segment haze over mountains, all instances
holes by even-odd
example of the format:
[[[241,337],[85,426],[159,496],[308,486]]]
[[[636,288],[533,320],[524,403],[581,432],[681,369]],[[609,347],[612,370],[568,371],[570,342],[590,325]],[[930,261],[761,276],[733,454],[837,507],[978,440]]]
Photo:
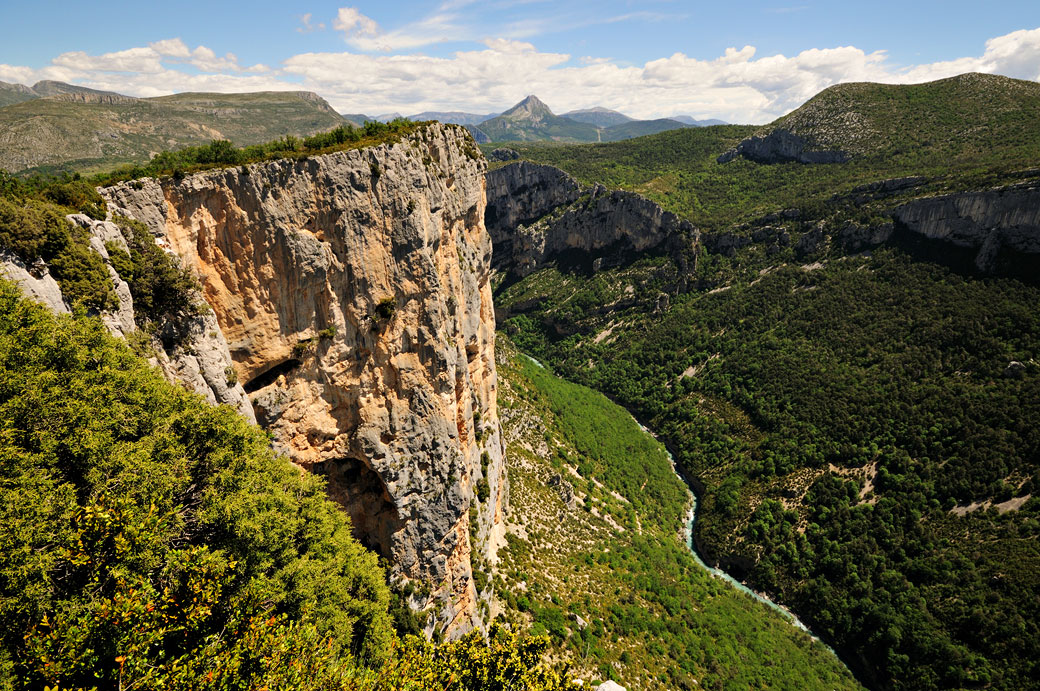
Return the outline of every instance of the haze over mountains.
[[[525,141],[552,140],[577,142],[612,141],[688,126],[706,126],[726,124],[723,120],[713,119],[699,120],[687,115],[682,115],[651,120],[638,120],[617,111],[600,106],[574,110],[557,115],[535,95],[530,95],[503,113],[480,114],[458,111],[424,111],[406,117],[418,121],[431,120],[468,126],[480,142],[487,136],[487,141]],[[388,121],[400,116],[399,112],[371,117],[355,114],[343,114],[347,119]],[[592,126],[592,129],[573,125],[575,123]],[[628,125],[627,129],[611,129],[621,125]]]

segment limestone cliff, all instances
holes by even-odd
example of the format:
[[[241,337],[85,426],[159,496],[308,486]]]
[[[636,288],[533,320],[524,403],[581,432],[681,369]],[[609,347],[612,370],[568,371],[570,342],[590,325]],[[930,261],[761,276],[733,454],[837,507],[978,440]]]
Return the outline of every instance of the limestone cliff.
[[[161,180],[146,179],[102,189],[111,210],[144,222],[158,239],[197,271],[220,333],[227,340],[237,379],[245,384],[260,423],[272,433],[275,448],[306,469],[327,476],[331,494],[349,511],[359,538],[389,558],[396,576],[429,582],[432,594],[412,604],[432,610],[448,634],[460,633],[481,622],[471,566],[490,557],[507,494],[496,403],[495,328],[490,283],[491,242],[484,225],[486,163],[462,127],[431,124],[395,143],[307,158],[279,160]]]
[[[1040,183],[1031,182],[994,189],[915,199],[895,209],[893,215],[897,229],[910,232],[928,240],[937,241],[976,252],[974,259],[975,268],[983,272],[997,271],[1005,261],[1027,262],[1040,269]]]
[[[819,150],[812,148],[806,139],[783,128],[778,128],[762,136],[752,136],[740,142],[735,149],[728,151],[717,158],[717,163],[726,163],[740,156],[756,162],[768,164],[787,162],[814,163],[844,163],[850,159],[849,153],[839,150]]]
[[[687,221],[634,193],[622,191],[610,191],[599,185],[583,190],[574,179],[555,167],[519,162],[488,172],[488,227],[496,247],[495,265],[523,277],[553,259],[587,262],[593,270],[619,263],[633,253],[654,250],[674,251],[695,246],[700,238],[699,231]]]

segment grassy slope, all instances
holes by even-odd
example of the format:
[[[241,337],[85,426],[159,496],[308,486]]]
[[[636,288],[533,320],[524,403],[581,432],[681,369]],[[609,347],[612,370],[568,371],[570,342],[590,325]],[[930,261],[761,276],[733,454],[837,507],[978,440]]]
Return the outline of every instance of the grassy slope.
[[[667,314],[651,314],[657,293],[673,284],[675,268],[662,258],[587,277],[546,269],[498,293],[499,307],[542,297],[542,305],[503,324],[521,343],[577,380],[605,390],[645,416],[678,447],[680,458],[707,486],[698,536],[707,549],[746,570],[753,581],[779,595],[833,638],[886,688],[942,688],[991,684],[998,688],[1027,688],[1036,674],[1040,557],[1037,547],[1037,499],[1005,515],[981,512],[961,518],[950,510],[973,501],[997,503],[1036,492],[1040,443],[1035,433],[1040,326],[1035,319],[1038,289],[1005,278],[969,279],[888,249],[867,257],[822,256],[818,264],[796,260],[790,247],[768,256],[760,245],[733,257],[702,256],[699,270],[720,288],[673,297]],[[936,176],[928,189],[955,189],[1003,179],[1040,158],[1038,120],[1005,107],[1003,88],[1022,83],[971,76],[934,85],[867,89],[872,94],[896,94],[886,118],[907,128],[918,110],[902,110],[919,99],[957,97],[959,120],[942,120],[934,131],[952,135],[908,152],[883,142],[877,154],[840,166],[714,164],[714,157],[749,133],[750,128],[718,127],[679,131],[605,146],[518,146],[528,158],[560,165],[581,179],[636,188],[707,228],[721,229],[793,205],[803,210],[803,220],[790,226],[793,235],[850,210],[826,200],[863,182],[912,173]],[[618,299],[633,292],[637,304],[601,315],[595,309]],[[1015,358],[1028,364],[1024,380],[1006,379],[1002,370]],[[983,107],[986,88],[996,88],[992,112]],[[945,155],[951,164],[944,172],[936,164]],[[898,132],[890,140],[926,134]],[[991,133],[976,141],[976,127]]]
[[[809,140],[815,148],[843,150],[858,156],[898,160],[926,156],[938,158],[951,156],[971,162],[986,155],[994,142],[1000,142],[1003,148],[1032,143],[1033,122],[1040,114],[1040,83],[974,73],[917,85],[886,85],[870,83],[843,84],[825,90],[798,109],[763,129],[762,134],[778,127],[787,129]]]
[[[662,445],[640,429],[626,411],[589,389],[563,381],[516,352],[506,338],[498,340],[501,412],[508,448],[511,509],[509,547],[502,550],[494,582],[507,619],[533,622],[536,630],[548,630],[584,678],[617,678],[629,689],[859,688],[831,655],[768,608],[707,576],[682,545],[679,533],[687,504],[686,491],[671,469]],[[574,490],[575,503],[567,505],[558,486],[565,483]],[[589,623],[583,630],[576,622],[575,614]]]
[[[322,101],[293,92],[264,92],[251,94],[186,94],[114,104],[73,102],[56,99],[38,99],[0,108],[0,167],[13,171],[32,169],[46,171],[60,169],[93,172],[126,163],[141,163],[159,151],[221,139],[229,139],[239,146],[260,143],[286,134],[307,135],[342,125],[345,121]]]

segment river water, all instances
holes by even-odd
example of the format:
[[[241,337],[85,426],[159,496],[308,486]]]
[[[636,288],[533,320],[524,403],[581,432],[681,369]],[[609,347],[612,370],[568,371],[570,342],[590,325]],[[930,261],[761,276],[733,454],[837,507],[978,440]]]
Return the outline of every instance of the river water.
[[[690,497],[691,507],[684,523],[684,540],[686,545],[696,562],[700,566],[713,577],[721,579],[740,591],[748,595],[779,613],[794,626],[807,634],[814,640],[836,657],[843,666],[847,667],[834,650],[816,635],[793,613],[783,606],[773,601],[765,595],[755,591],[723,570],[707,564],[698,550],[694,538],[694,528],[698,499],[696,494],[679,472],[676,462],[670,451],[665,446],[665,451],[671,464],[673,471],[686,487]],[[651,431],[636,420],[640,428],[649,435],[656,437]]]
[[[794,626],[804,632],[838,658],[834,650],[817,636],[799,619],[785,607],[773,601],[766,596],[753,590],[721,569],[708,565],[704,560],[698,550],[693,535],[697,506],[697,495],[689,486],[679,472],[676,462],[672,454],[665,445],[665,450],[673,471],[686,487],[690,497],[691,507],[685,521],[684,535],[686,545],[698,565],[706,571],[713,577],[721,579],[740,591],[745,593],[779,613]],[[632,416],[636,423],[643,431],[656,439],[656,435]],[[527,358],[539,367],[544,368],[543,364],[536,359],[524,354]]]

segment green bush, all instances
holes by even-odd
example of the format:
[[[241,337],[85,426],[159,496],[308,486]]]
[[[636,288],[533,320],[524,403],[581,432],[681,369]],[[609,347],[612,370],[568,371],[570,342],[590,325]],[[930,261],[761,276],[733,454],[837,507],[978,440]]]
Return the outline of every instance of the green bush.
[[[96,220],[104,220],[106,216],[106,204],[104,200],[94,187],[84,180],[74,179],[49,185],[42,192],[42,197],[56,204],[74,209],[83,213]]]
[[[143,328],[151,324],[158,327],[170,327],[174,329],[183,323],[185,317],[198,313],[201,305],[196,296],[201,289],[197,280],[189,270],[181,266],[178,260],[161,249],[146,226],[135,220],[117,216],[114,221],[119,225],[130,251],[126,252],[113,242],[106,245],[113,266],[122,279],[128,283],[134,301],[135,315],[139,326]]]
[[[376,307],[376,313],[380,319],[387,320],[391,319],[394,315],[397,307],[395,297],[385,297],[379,301]]]
[[[165,381],[95,320],[84,317],[58,317],[19,297],[14,287],[0,282],[0,651],[0,688],[84,687],[225,688],[227,683],[294,687],[292,674],[326,678],[350,654],[374,663],[385,659],[392,636],[387,611],[389,595],[375,557],[352,539],[348,520],[326,497],[321,479],[301,473],[269,450],[266,436],[225,407],[215,407]]]
[[[41,260],[47,263],[67,302],[71,305],[79,305],[89,309],[102,310],[111,309],[118,304],[107,269],[101,257],[89,248],[89,237],[86,231],[72,224],[65,218],[63,209],[51,203],[34,199],[7,199],[0,197],[0,246],[14,253],[29,267]]]

